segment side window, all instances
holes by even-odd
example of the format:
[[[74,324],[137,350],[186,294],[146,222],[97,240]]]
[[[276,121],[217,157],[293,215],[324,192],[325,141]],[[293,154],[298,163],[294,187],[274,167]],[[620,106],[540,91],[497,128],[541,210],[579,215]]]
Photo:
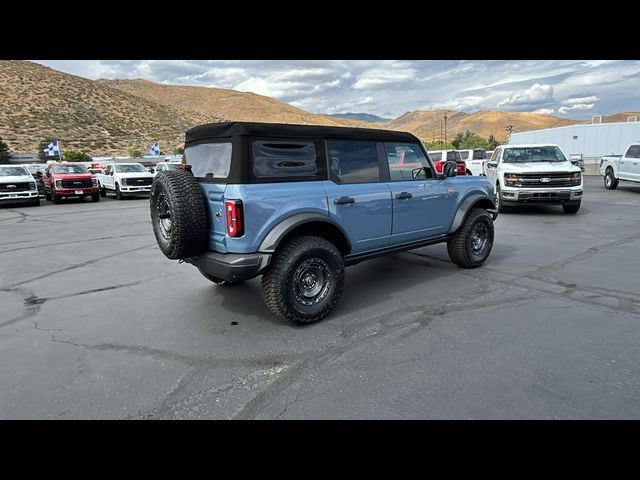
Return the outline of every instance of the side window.
[[[499,160],[501,149],[496,149],[493,154],[491,158],[491,161],[494,162],[498,162]]]
[[[317,157],[314,143],[310,141],[287,141],[263,140],[253,142],[252,148],[253,160],[253,171],[255,176],[259,178],[288,177],[311,177],[317,174],[318,170],[317,165]]]
[[[326,142],[331,174],[331,179],[338,183],[371,183],[380,181],[380,174],[377,151],[376,142],[368,141],[342,140],[329,140]]]
[[[463,150],[465,151],[460,151],[460,155],[462,160],[466,160],[465,161],[469,159],[469,151]]]
[[[447,155],[446,157],[447,161],[457,161],[461,160],[461,158],[459,152],[455,151],[447,151]]]
[[[385,150],[390,172],[390,181],[423,180],[429,178],[433,178],[432,168],[419,145],[410,143],[384,143]]]
[[[429,155],[432,160],[432,161],[437,162],[442,160],[442,153],[441,151],[437,151],[435,152],[429,152]]]
[[[628,158],[640,158],[640,145],[632,145],[628,150],[625,156]]]
[[[105,174],[109,175],[111,173],[112,169],[112,165],[108,165],[105,171]]]

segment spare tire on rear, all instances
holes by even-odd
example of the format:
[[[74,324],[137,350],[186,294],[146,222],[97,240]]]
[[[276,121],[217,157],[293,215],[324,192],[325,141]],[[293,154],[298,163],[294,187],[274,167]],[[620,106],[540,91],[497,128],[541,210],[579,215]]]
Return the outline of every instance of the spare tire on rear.
[[[203,193],[198,183],[192,174],[187,171],[160,171],[154,179],[151,190],[150,203],[151,218],[155,236],[159,247],[166,257],[170,259],[180,259],[195,256],[207,249],[207,217]]]

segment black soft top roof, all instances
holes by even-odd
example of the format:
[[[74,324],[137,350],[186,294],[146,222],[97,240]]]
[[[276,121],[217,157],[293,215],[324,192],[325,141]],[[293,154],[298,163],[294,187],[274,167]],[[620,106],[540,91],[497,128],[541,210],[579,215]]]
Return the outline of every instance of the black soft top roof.
[[[298,125],[275,123],[243,122],[235,121],[233,122],[217,123],[202,125],[189,129],[186,133],[185,146],[196,142],[200,143],[205,140],[244,136],[282,138],[321,138],[388,141],[415,142],[419,141],[415,136],[407,132],[378,129],[327,126],[315,125]]]

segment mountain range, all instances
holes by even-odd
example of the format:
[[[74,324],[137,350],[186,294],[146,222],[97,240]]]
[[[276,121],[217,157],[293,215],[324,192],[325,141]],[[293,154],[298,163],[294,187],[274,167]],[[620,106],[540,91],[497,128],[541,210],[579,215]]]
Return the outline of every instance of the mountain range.
[[[141,79],[125,80],[92,80],[64,73],[35,63],[24,61],[0,61],[0,135],[13,151],[35,151],[39,142],[50,137],[59,138],[62,150],[82,150],[94,155],[124,155],[133,148],[146,152],[152,143],[159,141],[163,151],[170,152],[183,145],[185,130],[198,124],[236,120],[381,128],[410,131],[426,142],[441,139],[440,123],[446,112],[448,139],[453,138],[457,132],[469,130],[485,137],[493,135],[502,142],[506,139],[506,125],[513,125],[514,132],[588,122],[540,114],[519,112],[483,111],[473,113],[451,110],[413,111],[389,121],[369,114],[322,115],[309,112],[272,98],[247,92],[216,88],[160,84]],[[624,121],[628,115],[640,115],[636,112],[624,112],[604,118],[604,121]]]

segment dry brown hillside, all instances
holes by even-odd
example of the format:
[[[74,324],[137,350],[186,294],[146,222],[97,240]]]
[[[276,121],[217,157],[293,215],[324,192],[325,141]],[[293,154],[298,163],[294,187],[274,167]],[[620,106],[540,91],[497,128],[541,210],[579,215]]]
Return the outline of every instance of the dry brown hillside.
[[[355,120],[336,118],[323,115],[314,114],[272,98],[247,92],[216,88],[159,84],[141,79],[129,80],[108,80],[100,79],[100,83],[163,105],[177,107],[209,116],[218,118],[222,121],[243,121],[276,122],[299,124],[314,124],[344,126],[371,126],[367,123]]]
[[[81,149],[93,154],[125,154],[129,149],[136,148],[146,151],[149,145],[160,139],[162,149],[170,150],[183,143],[185,130],[189,127],[211,121],[210,117],[200,113],[158,104],[91,80],[63,73],[34,63],[21,61],[0,61],[0,135],[10,146],[13,151],[35,151],[39,142],[48,137],[60,138],[62,149]]]
[[[520,112],[482,111],[471,114],[453,110],[440,110],[409,112],[385,124],[381,124],[393,129],[410,131],[423,140],[430,141],[441,139],[441,121],[446,111],[447,117],[447,139],[452,140],[456,133],[468,130],[486,138],[493,134],[500,142],[506,139],[506,125],[513,125],[513,132],[540,129],[579,123],[577,120],[567,119],[549,115]]]

